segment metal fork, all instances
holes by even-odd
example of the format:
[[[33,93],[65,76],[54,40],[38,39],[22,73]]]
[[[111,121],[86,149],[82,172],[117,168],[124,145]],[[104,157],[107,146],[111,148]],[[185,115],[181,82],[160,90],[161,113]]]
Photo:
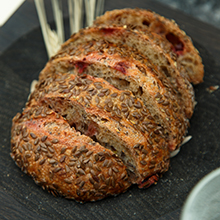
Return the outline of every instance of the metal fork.
[[[49,58],[57,53],[57,52],[64,41],[65,37],[63,19],[63,15],[62,6],[63,0],[51,0],[52,7],[56,26],[56,30],[52,30],[50,26],[47,21],[46,12],[44,2],[44,0],[35,0],[35,3],[38,15],[43,36],[47,52]],[[103,13],[104,9],[104,0],[67,0],[68,6],[69,17],[70,29],[70,34],[77,32],[79,29],[83,28],[84,23],[83,18],[84,13],[83,12],[85,9],[86,21],[86,26],[90,26],[95,18]]]

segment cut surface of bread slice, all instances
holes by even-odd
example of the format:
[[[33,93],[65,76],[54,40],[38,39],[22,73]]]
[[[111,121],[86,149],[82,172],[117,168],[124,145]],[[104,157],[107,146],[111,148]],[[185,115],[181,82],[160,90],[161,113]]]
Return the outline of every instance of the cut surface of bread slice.
[[[145,34],[125,28],[121,27],[101,27],[103,28],[96,27],[85,29],[74,35],[64,44],[62,48],[56,56],[51,59],[55,59],[59,57],[71,55],[80,53],[80,51],[76,52],[79,44],[85,44],[83,49],[85,53],[92,51],[93,42],[90,42],[95,40],[100,42],[104,41],[107,48],[109,46],[109,42],[116,44],[120,48],[125,47],[130,48],[131,51],[125,52],[121,51],[120,55],[124,57],[128,55],[128,54],[134,56],[135,59],[137,56],[131,54],[138,54],[139,52],[140,61],[148,58],[149,62],[147,64],[148,66],[150,61],[155,66],[151,69],[156,69],[156,67],[161,74],[160,77],[168,79],[172,86],[176,91],[180,95],[178,99],[182,99],[183,103],[182,105],[187,118],[191,118],[195,104],[193,88],[189,81],[180,74],[175,65],[175,62],[171,59],[169,55],[164,52],[161,48],[152,41],[150,37]],[[108,49],[108,53],[113,53],[116,51]],[[103,45],[99,46],[104,48],[99,50],[107,49],[102,46]]]
[[[181,30],[174,20],[170,20],[156,13],[149,10],[139,9],[120,9],[106,12],[103,16],[101,16],[94,21],[94,26],[111,25],[122,26],[126,25],[128,27],[132,29],[143,30],[143,31],[147,30],[151,32],[155,33],[163,37],[162,41],[159,39],[159,44],[163,45],[164,49],[168,52],[174,52],[177,57],[177,62],[178,68],[181,72],[186,73],[189,78],[190,82],[197,84],[202,82],[204,74],[204,69],[201,58],[198,51],[193,45],[192,41],[186,34],[183,30]]]
[[[134,183],[140,184],[145,180],[151,176],[161,174],[168,170],[169,164],[169,154],[168,145],[163,133],[163,128],[156,124],[150,116],[149,112],[143,109],[143,103],[132,96],[131,92],[118,90],[102,79],[89,76],[84,76],[81,78],[75,75],[65,73],[65,79],[62,75],[56,74],[52,74],[53,83],[50,83],[51,77],[42,82],[40,81],[36,91],[32,95],[30,100],[28,106],[34,105],[40,102],[47,105],[59,114],[64,116],[70,125],[74,126],[77,130],[99,142],[103,146],[115,152],[122,160],[126,166],[130,181]],[[144,116],[141,112],[145,112]]]
[[[99,200],[109,195],[116,195],[126,190],[130,185],[125,165],[113,152],[103,147],[89,137],[82,135],[73,128],[58,114],[44,106],[37,106],[39,107],[26,108],[22,114],[18,114],[13,118],[11,148],[11,156],[22,170],[33,178],[35,182],[55,195],[61,195],[67,198],[75,199],[80,202]]]

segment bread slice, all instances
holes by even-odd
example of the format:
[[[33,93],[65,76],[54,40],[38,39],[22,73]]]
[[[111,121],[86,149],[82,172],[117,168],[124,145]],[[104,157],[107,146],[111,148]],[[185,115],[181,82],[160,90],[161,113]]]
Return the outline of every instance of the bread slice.
[[[126,168],[122,161],[111,151],[105,148],[87,136],[83,135],[71,128],[64,118],[44,106],[38,106],[25,109],[22,114],[18,114],[13,118],[11,148],[11,156],[22,170],[33,178],[35,182],[55,195],[61,195],[67,198],[74,199],[81,202],[98,200],[110,195],[116,195],[125,191],[131,185],[128,179]]]
[[[183,30],[181,30],[174,20],[170,20],[156,13],[149,10],[139,9],[124,9],[109,11],[95,20],[94,23],[95,26],[110,25],[122,26],[126,25],[128,27],[133,29],[152,32],[157,34],[163,37],[163,40],[159,39],[158,44],[159,44],[170,53],[171,51],[175,53],[177,58],[177,64],[178,68],[182,73],[186,73],[189,78],[190,82],[197,84],[203,82],[204,70],[202,60],[197,49],[193,45],[192,41],[186,34]],[[153,36],[157,39],[155,35]]]
[[[149,112],[143,107],[143,103],[137,99],[128,91],[121,91],[113,87],[109,83],[102,79],[89,76],[84,76],[81,78],[73,74],[64,74],[65,78],[59,74],[53,74],[52,78],[53,83],[49,82],[51,78],[39,82],[37,89],[31,96],[28,106],[36,105],[37,102],[47,106],[66,118],[69,124],[74,127],[79,131],[95,140],[105,147],[116,153],[122,160],[126,166],[129,176],[129,180],[133,183],[140,184],[148,178],[156,174],[161,174],[168,170],[169,164],[169,151],[163,128],[155,123]]]
[[[151,40],[151,38],[146,35],[136,31],[133,31],[127,28],[119,27],[103,27],[101,28],[95,27],[81,30],[80,32],[74,35],[64,44],[62,48],[56,56],[51,59],[55,59],[64,56],[75,54],[78,44],[86,44],[84,47],[85,53],[92,51],[91,45],[93,44],[91,41],[95,40],[99,41],[104,40],[105,44],[109,45],[109,42],[115,43],[119,48],[123,45],[132,48],[129,50],[133,50],[133,54],[139,54],[139,61],[148,58],[148,60],[156,66],[161,75],[160,77],[168,79],[172,86],[179,95],[179,99],[183,100],[181,105],[184,109],[187,118],[191,118],[195,104],[193,87],[192,86],[187,79],[182,76],[177,69],[174,62],[167,53],[166,55],[163,50]],[[129,54],[130,56],[134,56],[131,51],[125,52],[121,51],[121,55],[125,57]],[[80,54],[80,51],[76,52]],[[154,66],[152,69],[156,69]],[[85,43],[90,41],[90,43]],[[149,65],[149,62],[146,64]]]

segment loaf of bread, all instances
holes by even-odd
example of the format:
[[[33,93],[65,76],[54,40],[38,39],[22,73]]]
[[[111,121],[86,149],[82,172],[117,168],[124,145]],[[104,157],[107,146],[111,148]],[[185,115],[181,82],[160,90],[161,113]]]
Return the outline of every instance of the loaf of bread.
[[[31,176],[35,182],[55,195],[60,195],[80,202],[93,201],[124,192],[133,184],[137,184],[139,188],[145,188],[157,182],[160,176],[169,169],[170,159],[170,153],[179,148],[186,135],[190,117],[192,116],[195,101],[193,88],[189,81],[189,77],[181,73],[170,51],[159,45],[159,40],[167,46],[166,40],[162,40],[163,37],[145,30],[123,27],[124,23],[119,21],[124,20],[123,13],[119,15],[120,19],[114,24],[112,18],[106,19],[108,13],[96,21],[95,25],[103,25],[99,27],[90,27],[73,34],[56,55],[50,59],[41,72],[34,90],[31,94],[22,113],[18,113],[13,119],[11,134],[11,156],[22,171]],[[141,20],[141,15],[146,10],[127,10],[133,19]],[[115,16],[117,11],[109,12]]]

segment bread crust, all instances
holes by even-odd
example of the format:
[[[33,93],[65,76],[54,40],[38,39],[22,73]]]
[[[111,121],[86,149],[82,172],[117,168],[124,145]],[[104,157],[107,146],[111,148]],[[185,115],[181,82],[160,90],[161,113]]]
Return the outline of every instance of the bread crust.
[[[190,82],[197,84],[203,82],[204,70],[201,58],[198,51],[194,46],[192,41],[188,35],[182,30],[180,28],[175,21],[166,18],[154,12],[149,10],[139,9],[133,9],[125,8],[127,9],[122,9],[110,11],[106,12],[103,16],[101,16],[94,21],[94,26],[111,25],[121,26],[125,25],[129,28],[138,30],[147,31],[153,33],[152,38],[159,45],[168,53],[172,53],[172,52],[176,54],[177,65],[180,72],[187,76]],[[162,39],[157,37],[158,35],[162,36]]]

